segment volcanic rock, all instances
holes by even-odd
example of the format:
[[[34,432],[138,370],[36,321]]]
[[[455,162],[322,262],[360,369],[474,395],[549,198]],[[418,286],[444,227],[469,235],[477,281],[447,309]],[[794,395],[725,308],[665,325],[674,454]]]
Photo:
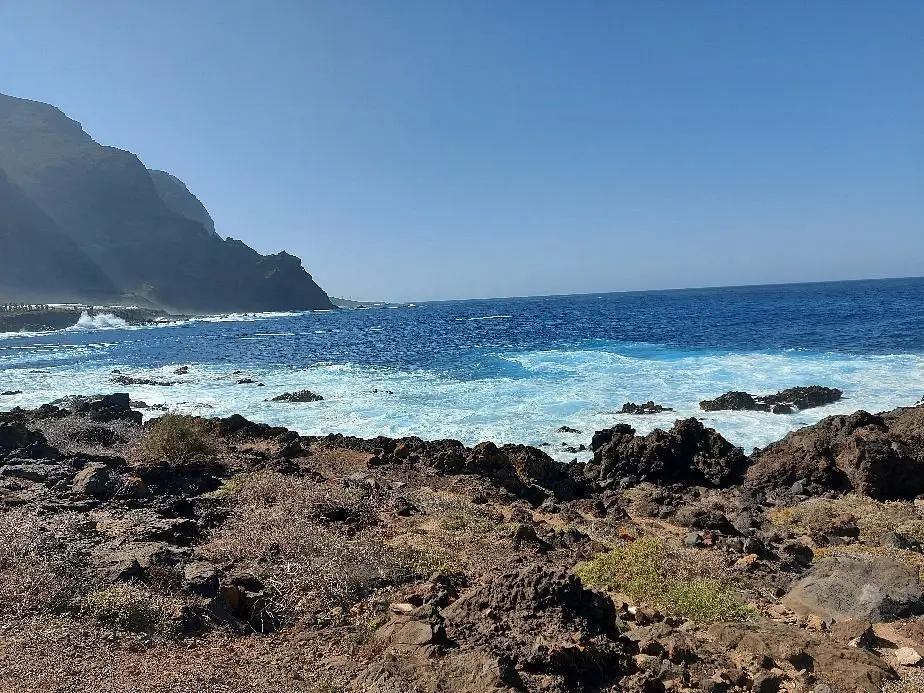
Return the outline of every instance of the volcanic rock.
[[[882,556],[870,559],[842,556],[832,556],[818,561],[804,578],[795,584],[783,600],[784,605],[798,614],[819,616],[827,623],[852,619],[879,622],[891,620],[915,613],[924,613],[924,601],[917,571],[900,561]]]
[[[904,408],[878,415],[860,411],[853,414],[829,417],[814,425],[793,432],[755,454],[746,477],[747,485],[761,487],[789,487],[796,482],[804,479],[828,489],[843,492],[852,491],[881,500],[912,499],[924,492],[924,408]]]
[[[130,397],[128,393],[112,393],[114,394],[87,396],[70,396],[54,401],[52,405],[69,410],[73,413],[87,416],[90,420],[103,423],[122,420],[140,424],[143,417],[141,413],[132,410]]]
[[[682,484],[724,488],[741,482],[748,461],[741,449],[732,445],[713,429],[707,428],[695,418],[677,421],[669,431],[658,429],[646,436],[636,436],[633,427],[623,424],[595,433],[591,447],[594,453],[593,462],[588,465],[588,472],[597,475],[601,481],[629,478],[663,485]]]
[[[746,392],[737,391],[729,392],[715,399],[700,401],[700,408],[705,411],[765,411],[781,414],[789,414],[796,410],[802,410],[826,405],[838,401],[842,396],[842,391],[836,388],[816,386],[790,388],[771,395],[754,396]]]
[[[622,407],[620,413],[624,414],[637,415],[655,414],[674,411],[669,407],[665,407],[650,400],[646,403],[642,404],[637,404],[633,402],[627,402]]]
[[[273,402],[294,403],[302,403],[322,401],[323,397],[308,390],[301,390],[302,391],[282,394],[265,401]]]
[[[880,658],[865,650],[838,644],[822,636],[785,624],[766,621],[745,623],[719,623],[711,626],[708,635],[720,645],[729,649],[769,658],[773,665],[788,664],[796,668],[812,671],[817,678],[843,691],[861,691],[865,693],[879,693],[886,682],[896,678],[895,671]]]
[[[482,648],[504,661],[510,661],[520,671],[559,677],[569,684],[579,681],[585,686],[593,682],[616,678],[628,670],[628,657],[616,626],[616,612],[613,603],[604,595],[584,588],[576,575],[534,564],[521,568],[514,568],[498,575],[488,584],[465,593],[443,612],[447,634],[453,641]]]

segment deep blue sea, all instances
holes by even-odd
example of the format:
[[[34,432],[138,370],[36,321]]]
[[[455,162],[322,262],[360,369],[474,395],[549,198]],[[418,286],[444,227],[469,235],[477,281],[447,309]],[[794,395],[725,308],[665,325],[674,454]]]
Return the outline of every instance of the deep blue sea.
[[[696,415],[746,449],[773,441],[793,429],[832,414],[864,409],[878,411],[915,403],[924,395],[924,279],[871,281],[423,303],[388,308],[280,314],[226,315],[148,327],[129,327],[112,318],[85,319],[69,330],[43,334],[8,334],[0,336],[0,390],[24,390],[22,395],[0,397],[0,408],[39,405],[64,395],[129,390],[134,399],[210,416],[240,413],[253,419],[288,426],[306,434],[401,435],[540,444],[560,459],[572,459],[561,446],[588,443],[594,431],[626,420],[642,432],[669,425],[679,416]],[[794,385],[835,385],[846,392],[842,403],[785,416],[750,412],[702,413],[697,402],[733,389],[763,394]],[[651,400],[676,408],[676,412],[639,418],[617,414],[623,402]],[[180,381],[174,386],[119,387],[110,382],[114,368],[133,375]],[[265,398],[304,387],[323,395],[325,401],[311,404],[270,404]],[[563,424],[584,431],[581,435],[555,433]],[[266,386],[235,384],[245,376]],[[187,375],[172,374],[180,364],[190,367]]]

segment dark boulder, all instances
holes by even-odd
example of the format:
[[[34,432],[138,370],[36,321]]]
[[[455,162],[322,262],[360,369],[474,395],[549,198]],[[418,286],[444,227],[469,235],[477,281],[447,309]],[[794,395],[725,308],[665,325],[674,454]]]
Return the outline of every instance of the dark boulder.
[[[852,491],[881,500],[898,499],[912,499],[924,492],[924,408],[906,408],[878,415],[860,411],[848,416],[829,417],[814,425],[797,430],[753,455],[753,463],[747,473],[747,484],[756,487],[789,488],[801,480],[817,484],[827,489],[842,492]]]
[[[622,407],[620,413],[624,414],[637,415],[655,414],[674,411],[669,407],[665,407],[650,400],[642,404],[637,404],[633,402],[627,402]]]
[[[222,437],[233,437],[245,440],[265,440],[272,439],[291,433],[288,429],[281,427],[276,427],[266,424],[253,422],[238,414],[234,414],[229,417],[220,419],[216,419],[212,422],[215,427],[216,434]]]
[[[741,449],[734,446],[713,429],[707,428],[695,418],[677,421],[669,431],[657,429],[646,436],[637,436],[633,428],[624,424],[596,433],[592,441],[593,462],[588,465],[588,470],[602,481],[631,478],[663,485],[680,484],[719,487],[727,487],[741,482],[747,465],[747,459]]]
[[[287,403],[305,403],[323,401],[324,397],[308,390],[302,390],[295,392],[282,394],[267,400],[268,402]]]
[[[71,396],[57,400],[51,404],[62,409],[68,410],[72,413],[86,416],[93,421],[105,423],[115,421],[126,421],[140,424],[143,417],[141,413],[132,410],[130,397],[128,393],[112,393],[114,394],[87,396]]]
[[[892,620],[914,614],[924,613],[924,603],[917,569],[891,558],[881,556],[870,559],[847,556],[832,556],[818,561],[803,579],[796,583],[783,600],[784,605],[802,616],[816,615],[828,623],[851,620],[867,620],[873,623]]]
[[[579,578],[573,574],[539,565],[528,565],[499,574],[487,585],[471,589],[443,611],[445,631],[451,640],[464,645],[483,649],[504,661],[510,662],[520,671],[553,677],[565,684],[567,691],[579,683],[582,687],[619,678],[631,668],[626,647],[619,637],[615,607],[610,599],[601,594],[584,588]]]
[[[100,498],[107,498],[113,495],[118,477],[108,466],[100,463],[91,463],[75,475],[72,485],[72,489],[75,494]]]
[[[52,459],[58,457],[58,451],[49,445],[44,435],[39,431],[30,430],[25,424],[25,417],[20,413],[16,411],[0,414],[0,460],[13,457],[29,459]]]
[[[729,392],[714,399],[701,401],[700,408],[707,412],[724,411],[764,411],[780,414],[790,414],[797,410],[802,410],[826,405],[840,400],[843,394],[838,388],[815,386],[788,388],[772,395],[755,396],[746,392],[736,391]]]
[[[753,396],[746,392],[738,391],[733,391],[724,394],[712,400],[705,400],[700,402],[700,408],[704,411],[710,412],[717,411],[748,411],[761,409]]]

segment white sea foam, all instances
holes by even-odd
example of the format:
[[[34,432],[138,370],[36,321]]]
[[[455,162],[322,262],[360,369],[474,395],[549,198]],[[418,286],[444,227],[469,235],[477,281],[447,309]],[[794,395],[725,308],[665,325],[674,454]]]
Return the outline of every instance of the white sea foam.
[[[87,311],[83,311],[77,322],[74,326],[67,328],[68,331],[85,331],[98,330],[121,329],[128,327],[128,322],[112,313],[105,313],[90,315]]]
[[[51,367],[37,374],[32,366],[17,368],[15,352],[0,352],[0,362],[8,366],[0,372],[0,391],[22,389],[24,394],[0,399],[0,408],[37,406],[63,395],[113,391],[111,369],[115,367],[133,375],[180,382],[173,387],[129,386],[132,398],[210,416],[238,413],[259,421],[287,426],[306,434],[346,433],[356,435],[418,435],[428,438],[454,437],[470,445],[482,440],[552,445],[543,448],[558,459],[578,458],[562,449],[561,442],[588,444],[594,431],[625,421],[644,434],[657,427],[669,427],[677,417],[697,416],[746,450],[779,439],[789,431],[835,413],[849,413],[859,409],[880,411],[917,402],[924,391],[924,357],[918,355],[858,356],[796,352],[775,353],[696,353],[640,358],[605,351],[577,350],[571,351],[498,352],[497,357],[519,365],[519,376],[460,380],[429,371],[403,371],[338,363],[318,363],[304,369],[248,370],[248,376],[265,383],[266,387],[234,384],[233,366],[193,365],[186,376],[175,377],[172,366],[141,371],[115,364],[90,361],[78,366]],[[701,412],[697,402],[736,389],[763,394],[793,385],[824,384],[844,389],[845,399],[835,404],[786,416],[759,412]],[[263,401],[277,394],[306,388],[324,395],[324,401],[310,404],[276,404]],[[652,399],[677,411],[648,416],[623,415],[617,412],[625,401],[645,402]],[[106,346],[72,345],[75,354],[96,352]],[[563,424],[583,431],[582,435],[563,435],[555,432]],[[34,350],[20,352],[32,365],[45,354]]]
[[[205,316],[190,318],[188,322],[211,322],[215,323],[232,322],[248,322],[289,317],[296,317],[304,314],[304,312],[296,312],[289,311],[285,312],[269,312],[247,313],[234,313]]]

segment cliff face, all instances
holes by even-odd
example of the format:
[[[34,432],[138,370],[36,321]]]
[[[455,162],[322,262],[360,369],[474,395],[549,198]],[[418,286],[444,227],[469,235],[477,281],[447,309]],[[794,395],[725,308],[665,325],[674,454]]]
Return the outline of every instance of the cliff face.
[[[186,185],[178,178],[167,172],[155,170],[148,170],[149,174],[160,198],[171,211],[201,224],[211,233],[217,235],[214,222],[208,211],[199,199],[189,191]]]
[[[302,267],[300,260],[289,255],[262,256],[239,241],[221,240],[206,209],[178,178],[165,173],[149,171],[133,153],[97,144],[78,124],[50,105],[0,95],[0,166],[14,183],[88,259],[97,265],[121,295],[173,310],[188,312],[324,309],[333,307],[327,296]],[[59,287],[31,280],[27,271],[21,287],[48,301],[61,300]],[[79,283],[72,288],[77,294],[87,288]]]
[[[11,183],[0,169],[0,294],[6,301],[25,302],[40,302],[53,295],[60,301],[94,302],[115,299],[119,293],[110,279],[77,245],[71,238],[61,232],[52,220],[20,189]]]

